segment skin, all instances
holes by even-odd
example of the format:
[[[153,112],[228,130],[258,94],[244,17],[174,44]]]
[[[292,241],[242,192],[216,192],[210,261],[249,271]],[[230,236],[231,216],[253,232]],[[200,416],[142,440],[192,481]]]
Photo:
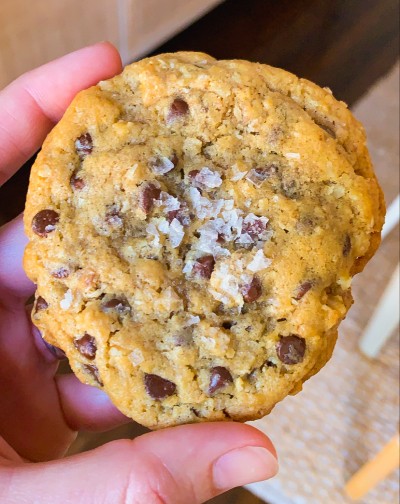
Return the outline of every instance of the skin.
[[[133,440],[118,440],[86,453],[62,458],[80,430],[103,431],[129,421],[112,404],[102,391],[80,383],[73,375],[56,375],[58,360],[46,347],[38,332],[31,323],[25,304],[36,288],[27,278],[22,268],[23,249],[26,243],[21,216],[0,228],[0,435],[0,501],[6,504],[30,502],[43,504],[78,503],[201,503],[233,487],[269,478],[275,475],[278,469],[275,449],[268,438],[253,427],[235,423],[214,423],[182,426],[146,434]],[[101,43],[80,50],[25,74],[0,92],[0,185],[10,178],[39,148],[49,131],[60,118],[77,92],[121,72],[121,60],[117,51],[110,43]]]

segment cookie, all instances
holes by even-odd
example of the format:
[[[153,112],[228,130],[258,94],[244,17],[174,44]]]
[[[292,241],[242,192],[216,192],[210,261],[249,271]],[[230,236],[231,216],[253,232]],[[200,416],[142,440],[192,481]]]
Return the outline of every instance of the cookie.
[[[120,411],[152,429],[189,422],[256,419],[268,413],[279,400],[300,390],[303,382],[315,373],[329,360],[335,343],[338,325],[352,304],[351,281],[378,248],[385,204],[367,152],[364,130],[342,102],[335,100],[330,91],[282,70],[244,61],[218,61],[202,53],[183,52],[152,57],[126,67],[122,74],[79,93],[46,140],[32,170],[25,212],[25,226],[29,240],[24,259],[26,273],[38,285],[32,318],[47,342],[63,350],[79,380],[104,389]]]

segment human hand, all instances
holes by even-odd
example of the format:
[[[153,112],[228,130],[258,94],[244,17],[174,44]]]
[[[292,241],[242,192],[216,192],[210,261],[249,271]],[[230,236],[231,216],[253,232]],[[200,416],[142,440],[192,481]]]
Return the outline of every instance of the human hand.
[[[147,434],[133,440],[114,441],[92,451],[71,457],[62,458],[79,430],[106,430],[128,421],[112,404],[102,391],[80,383],[74,375],[56,375],[58,364],[57,354],[42,339],[32,324],[25,303],[35,289],[22,270],[22,257],[26,239],[23,232],[22,218],[18,217],[0,229],[0,435],[0,501],[8,504],[25,502],[45,504],[70,503],[176,503],[193,504],[200,503],[230,488],[274,476],[277,470],[275,450],[267,437],[252,427],[234,423],[215,423],[181,426]],[[121,61],[116,49],[107,42],[75,52],[24,75],[0,92],[0,186],[39,148],[48,132],[60,118],[77,92],[121,71]]]

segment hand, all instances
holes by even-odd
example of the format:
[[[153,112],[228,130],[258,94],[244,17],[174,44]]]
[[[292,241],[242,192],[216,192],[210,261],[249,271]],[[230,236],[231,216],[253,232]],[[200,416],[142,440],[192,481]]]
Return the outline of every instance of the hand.
[[[35,287],[26,277],[21,266],[23,251],[26,241],[23,231],[22,218],[18,217],[0,229],[0,435],[0,501],[8,504],[25,502],[45,504],[70,503],[172,503],[197,504],[236,486],[271,477],[277,472],[276,453],[268,438],[252,427],[234,423],[214,423],[183,426],[146,434],[134,440],[113,441],[93,451],[61,459],[79,430],[107,430],[128,420],[112,404],[102,391],[81,383],[72,375],[56,375],[58,363],[57,356],[51,352],[31,323],[25,304]],[[77,92],[121,72],[121,60],[115,48],[106,42],[75,52],[24,75],[0,92],[0,184],[4,183],[40,146],[50,130],[59,119]]]

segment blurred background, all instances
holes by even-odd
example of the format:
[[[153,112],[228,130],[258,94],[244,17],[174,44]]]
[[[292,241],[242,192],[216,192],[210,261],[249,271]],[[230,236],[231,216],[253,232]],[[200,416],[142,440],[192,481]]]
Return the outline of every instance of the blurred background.
[[[348,103],[366,128],[372,157],[389,206],[399,192],[399,4],[396,0],[36,0],[0,0],[0,89],[24,72],[79,47],[103,40],[109,40],[118,46],[125,64],[152,53],[182,50],[204,51],[218,58],[242,58],[278,66],[331,88],[336,97]],[[398,296],[398,277],[393,277],[399,258],[398,201],[392,208],[393,229],[389,229],[382,246],[361,277],[355,280],[353,291],[356,303],[341,328],[339,341],[332,360],[317,377],[306,383],[302,394],[287,399],[267,417],[254,423],[272,437],[280,454],[281,474],[271,482],[252,485],[250,489],[237,489],[211,501],[215,504],[345,504],[351,502],[345,491],[346,482],[368,461],[378,460],[372,473],[386,476],[358,501],[367,504],[396,504],[399,496],[398,447],[376,460],[376,454],[398,433],[399,413],[399,374],[398,307],[393,304]],[[0,225],[22,212],[32,159],[0,189]],[[71,449],[71,453],[89,449],[116,437],[133,436],[146,431],[138,425],[129,425],[104,434],[81,433]],[[380,302],[386,304],[375,325],[376,338],[383,341],[379,348],[373,348],[367,343],[363,353],[359,348],[362,337],[371,325],[371,318]],[[362,490],[367,490],[369,475],[360,479]]]

